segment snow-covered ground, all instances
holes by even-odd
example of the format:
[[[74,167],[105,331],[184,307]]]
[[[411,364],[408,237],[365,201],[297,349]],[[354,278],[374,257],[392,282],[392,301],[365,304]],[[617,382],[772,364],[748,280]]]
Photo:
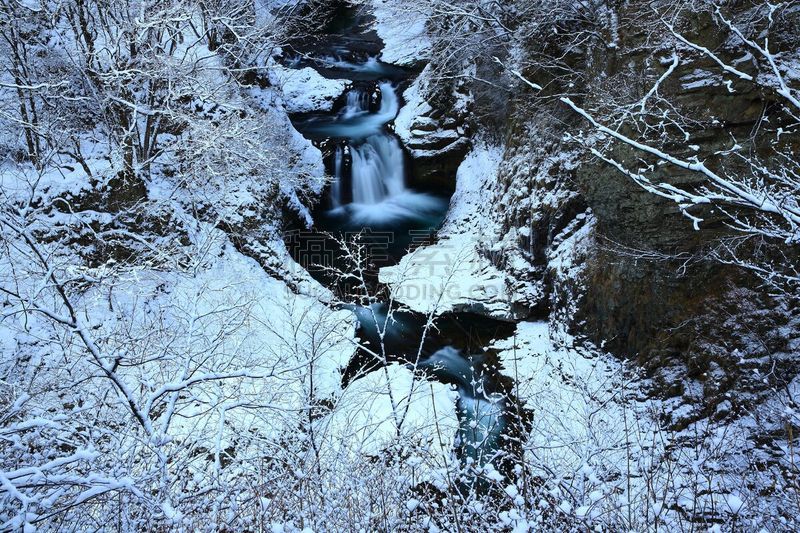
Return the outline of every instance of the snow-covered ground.
[[[398,426],[402,441],[417,443],[424,447],[436,458],[436,462],[424,464],[417,472],[421,480],[428,479],[436,470],[445,466],[452,461],[451,456],[458,424],[455,407],[457,394],[449,385],[421,379],[413,374],[411,370],[398,364],[390,364],[384,369],[373,371],[352,382],[338,399],[334,413],[320,421],[318,430],[323,437],[320,454],[332,460],[344,453],[351,455],[376,456],[391,448],[398,439]]]
[[[752,433],[770,428],[779,433],[781,421],[797,423],[798,417],[788,400],[796,393],[797,379],[788,389],[753,409],[750,414],[734,421],[703,419],[678,432],[663,427],[661,421],[666,404],[647,395],[647,380],[637,375],[634,368],[609,354],[583,347],[569,335],[544,322],[520,322],[513,336],[494,343],[503,373],[515,382],[514,392],[531,415],[530,428],[524,447],[525,461],[530,474],[544,480],[542,490],[547,501],[539,500],[540,509],[552,506],[559,517],[581,523],[587,529],[626,525],[629,530],[646,530],[656,524],[670,531],[687,527],[687,515],[741,526],[746,531],[768,531],[760,518],[782,512],[788,488],[782,481],[782,470],[798,455],[789,445],[769,451],[755,444]],[[549,527],[541,513],[525,503],[526,484],[519,478],[515,484],[499,479],[514,511],[509,514],[507,525],[537,529]],[[787,515],[777,519],[781,529],[794,530],[797,526],[796,517]],[[759,487],[774,486],[774,494],[762,494]]]
[[[188,241],[172,252],[192,259],[187,268],[142,268],[117,272],[109,265],[86,269],[75,256],[60,264],[73,276],[96,280],[91,288],[70,300],[90,340],[59,340],[59,329],[47,315],[20,312],[19,319],[0,322],[3,376],[12,370],[28,385],[28,393],[16,388],[23,382],[9,383],[10,404],[6,414],[17,422],[3,424],[0,435],[16,439],[15,452],[3,455],[0,476],[31,485],[20,489],[28,515],[11,513],[17,504],[9,502],[6,526],[18,529],[44,511],[41,505],[55,505],[120,492],[170,524],[190,524],[196,510],[187,495],[211,492],[222,494],[246,481],[260,482],[263,454],[277,442],[305,443],[302,431],[311,431],[314,453],[292,448],[279,452],[288,454],[293,474],[312,473],[323,457],[326,480],[332,487],[379,455],[398,440],[418,446],[417,459],[398,469],[394,490],[401,492],[449,467],[456,426],[454,393],[444,384],[426,382],[398,364],[370,373],[342,388],[342,372],[355,352],[355,319],[351,312],[333,310],[323,303],[328,291],[309,278],[301,295],[267,274],[254,260],[239,253],[222,230],[196,219],[174,195],[165,195],[165,183],[153,181],[150,200],[170,203],[174,216],[189,228]],[[42,266],[29,261],[23,277],[24,256],[15,252],[0,263],[1,279],[18,278],[17,289],[21,294],[41,293]],[[91,429],[79,448],[63,451],[49,446],[46,457],[24,451],[65,435],[82,439],[88,423],[81,407],[52,414],[53,407],[64,403],[91,408]],[[120,392],[98,370],[84,342],[97,346],[100,361],[118,354],[124,364],[112,371]],[[77,491],[62,491],[38,485],[28,470],[55,478],[69,472]],[[125,404],[133,406],[145,419],[144,429],[134,420]],[[157,475],[161,457],[176,467]],[[139,450],[136,443],[142,438],[153,441],[148,450]],[[51,303],[54,314],[66,312],[56,297]],[[104,428],[121,422],[125,429],[107,434]],[[58,382],[71,383],[69,391],[59,391]],[[73,225],[86,214],[73,214]],[[67,513],[67,520],[81,520]],[[102,502],[96,508],[102,516]]]
[[[291,486],[285,479],[318,469],[321,454],[330,460],[324,467],[331,488],[373,459],[399,436],[418,447],[419,461],[402,467],[393,489],[406,491],[425,471],[434,472],[452,462],[456,401],[449,386],[427,382],[399,365],[371,373],[343,387],[342,374],[356,350],[354,315],[328,307],[332,295],[291,260],[280,237],[282,207],[287,206],[311,223],[308,205],[326,182],[320,151],[293,129],[286,113],[330,109],[349,82],[324,79],[311,69],[289,70],[272,64],[273,87],[242,89],[220,73],[223,64],[205,47],[197,45],[197,54],[207,54],[189,81],[203,91],[185,112],[187,127],[159,135],[160,150],[141,179],[109,200],[104,190],[119,177],[122,161],[118,147],[102,129],[78,131],[81,165],[66,155],[56,156],[40,168],[6,159],[0,172],[5,201],[0,216],[3,242],[17,241],[0,255],[0,287],[10,288],[0,321],[0,423],[0,438],[5,444],[0,459],[0,529],[30,530],[57,508],[59,520],[74,526],[105,521],[111,506],[125,504],[127,520],[145,516],[167,527],[191,527],[218,521],[237,523],[236,506],[246,505],[253,517],[269,507],[253,488],[275,475],[277,490]],[[248,244],[273,257],[275,269],[296,282],[290,286],[238,250],[235,239],[259,239]],[[291,524],[280,508],[269,513]],[[112,200],[130,203],[108,207]]]
[[[584,520],[588,528],[593,526],[593,521],[622,506],[619,500],[646,498],[647,486],[641,482],[641,461],[646,460],[643,444],[652,441],[646,421],[646,405],[629,401],[637,386],[627,386],[624,365],[610,356],[576,348],[570,336],[552,331],[547,322],[520,322],[513,336],[495,343],[503,373],[514,380],[516,394],[524,408],[531,412],[531,426],[525,446],[525,460],[533,474],[548,480],[548,489],[559,512]],[[643,424],[637,428],[636,443],[631,441],[633,421]],[[648,449],[647,454],[659,455],[662,450]],[[632,465],[626,460],[635,457],[631,471],[624,471]],[[628,476],[636,476],[631,484]]]

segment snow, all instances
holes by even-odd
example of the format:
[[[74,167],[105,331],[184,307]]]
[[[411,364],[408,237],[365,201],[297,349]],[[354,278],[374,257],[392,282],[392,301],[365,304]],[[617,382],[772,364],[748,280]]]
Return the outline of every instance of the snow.
[[[451,204],[441,231],[446,234],[452,234],[469,232],[474,233],[484,238],[489,238],[498,231],[490,217],[485,215],[485,207],[488,195],[492,193],[498,179],[499,168],[503,158],[504,148],[500,146],[476,141],[474,148],[467,154],[457,171],[455,192],[451,200]]]
[[[347,80],[325,78],[312,68],[291,69],[275,63],[270,69],[270,79],[273,84],[281,89],[286,110],[290,113],[295,113],[317,111],[330,111],[333,107],[335,100],[343,94],[349,85]]]
[[[648,468],[647,458],[661,453],[656,449],[642,450],[639,445],[658,442],[650,432],[657,424],[647,425],[647,405],[628,401],[636,385],[624,386],[624,365],[611,356],[575,347],[573,338],[561,332],[552,331],[548,322],[519,322],[513,337],[495,342],[503,373],[514,381],[516,395],[533,414],[528,440],[525,445],[526,462],[535,474],[555,481],[552,495],[569,496],[558,504],[562,512],[589,519],[602,515],[604,506],[617,506],[613,493],[630,488],[630,501],[647,498],[649,487],[638,477],[639,468]],[[568,492],[556,480],[571,479],[572,487]],[[632,419],[638,421],[635,436],[631,436]],[[626,454],[628,448],[635,459],[631,465]]]
[[[319,453],[329,465],[342,460],[352,460],[353,455],[375,456],[395,442],[400,434],[403,441],[420,443],[430,451],[430,457],[421,464],[415,464],[415,469],[428,475],[448,464],[458,426],[455,401],[458,395],[448,385],[424,380],[414,375],[410,369],[397,364],[391,364],[386,367],[369,373],[351,383],[339,398],[334,412],[319,422],[318,432],[325,436]]]
[[[411,512],[417,509],[420,504],[420,501],[414,498],[411,498],[406,502],[406,506],[407,510]]]
[[[264,160],[226,172],[211,172],[199,183],[189,170],[177,180],[160,170],[175,162],[174,145],[191,146],[191,136],[210,135],[202,118],[184,136],[165,135],[159,138],[166,150],[153,165],[141,218],[163,225],[164,236],[127,224],[124,216],[78,207],[50,210],[55,198],[82,197],[82,204],[119,170],[120,159],[101,130],[81,135],[81,151],[98,185],[93,185],[82,167],[59,155],[41,172],[28,165],[5,162],[0,170],[0,181],[9,203],[33,201],[48,208],[29,213],[31,229],[58,234],[70,231],[91,243],[102,232],[107,243],[129,238],[138,244],[134,265],[120,265],[104,251],[101,264],[90,267],[80,253],[92,254],[94,246],[42,244],[49,259],[58,263],[57,274],[87,281],[85,287],[69,292],[82,323],[62,331],[44,316],[7,306],[8,317],[0,323],[3,376],[16,376],[7,389],[19,424],[5,424],[1,430],[21,444],[0,459],[0,480],[5,472],[22,477],[25,467],[73,489],[33,484],[19,490],[22,499],[4,499],[0,519],[26,526],[15,516],[19,502],[56,508],[81,503],[63,517],[79,524],[82,513],[107,499],[97,495],[126,492],[135,504],[146,504],[166,521],[181,521],[187,507],[180,486],[196,492],[253,474],[265,443],[296,432],[298,420],[305,420],[309,403],[326,401],[342,393],[341,374],[354,352],[355,319],[350,312],[329,309],[331,295],[288,257],[269,203],[282,204],[276,193],[310,222],[310,216],[299,195],[318,192],[325,183],[321,152],[294,130],[281,104],[282,95],[271,88],[240,92],[211,75],[206,85],[225,93],[227,105],[247,111],[247,120],[237,120],[229,142],[256,145]],[[60,300],[42,292],[51,290],[22,247],[0,257],[0,276],[4,283],[21,276],[15,287],[69,322]],[[259,242],[252,242],[274,257],[282,272],[298,281],[292,288],[269,275],[256,261],[238,252],[218,223],[240,224],[258,220]],[[101,356],[96,365],[74,333],[91,337]],[[80,443],[86,438],[93,447],[73,453],[50,440]],[[161,457],[177,463],[173,471],[151,475]],[[125,404],[134,403],[147,420],[142,430]],[[114,369],[119,386],[98,375],[98,368]],[[21,379],[32,395],[15,394]],[[236,463],[226,469],[231,449],[236,451]],[[165,489],[153,489],[155,479],[163,479]],[[147,502],[157,490],[164,500]]]
[[[439,241],[433,245],[419,248],[403,257],[397,265],[380,269],[379,280],[389,286],[395,299],[415,311],[437,315],[453,311],[470,311],[501,319],[514,318],[514,295],[505,274],[495,266],[483,251],[496,241],[495,228],[487,217],[481,216],[486,196],[496,178],[503,151],[501,147],[479,143],[467,156],[458,169],[456,189],[447,216],[439,233]]]
[[[405,104],[400,110],[394,122],[394,128],[395,132],[403,142],[404,145],[408,145],[414,136],[412,129],[412,124],[419,123],[420,118],[425,116],[433,109],[430,105],[424,98],[424,84],[431,67],[427,65],[423,71],[403,93]]]
[[[479,239],[474,234],[463,234],[446,237],[432,246],[418,248],[402,258],[398,265],[380,269],[379,280],[389,286],[395,299],[417,312],[436,315],[457,310],[477,312],[498,318],[504,318],[509,315],[511,302],[505,283],[505,276],[478,252]]]
[[[548,253],[548,266],[562,281],[575,280],[579,278],[585,267],[583,260],[594,242],[593,238],[596,221],[593,217],[580,214],[560,233],[559,238],[554,240],[552,248]]]
[[[610,357],[581,352],[564,343],[572,340],[567,336],[559,341],[552,338],[549,324],[545,322],[520,322],[513,337],[496,342],[492,347],[498,350],[503,373],[515,380],[517,394],[527,407],[536,412],[531,433],[530,449],[535,450],[538,460],[558,470],[565,471],[579,470],[589,461],[598,444],[593,433],[601,429],[605,444],[611,444],[614,439],[624,439],[622,428],[622,408],[618,402],[618,381],[621,377],[622,365]]]
[[[376,30],[384,45],[380,59],[384,62],[401,66],[411,66],[427,59],[432,45],[425,28],[427,16],[417,5],[410,4],[401,0],[371,0],[372,7],[376,22]]]
[[[774,420],[779,431],[781,416],[775,414],[786,404],[777,397],[755,408],[751,414],[735,421],[712,422],[704,418],[681,431],[670,431],[658,422],[668,403],[646,395],[646,382],[637,377],[626,364],[612,356],[579,344],[569,335],[545,322],[519,322],[514,336],[494,342],[492,348],[497,350],[502,372],[513,380],[515,394],[533,414],[525,451],[525,464],[537,475],[551,483],[550,495],[558,500],[562,513],[576,516],[591,524],[607,513],[629,506],[633,509],[649,509],[654,516],[635,516],[641,526],[659,521],[668,530],[680,528],[686,515],[728,517],[760,516],[771,503],[747,487],[764,486],[775,472],[752,470],[753,460],[764,452],[753,448],[752,431],[758,421]],[[514,498],[514,486],[505,488],[507,496]],[[787,447],[781,454],[793,455]]]
[[[210,230],[212,238],[204,237],[211,261],[190,275],[175,273],[141,272],[135,279],[117,281],[112,302],[115,314],[102,320],[105,328],[112,328],[121,321],[129,331],[145,334],[157,323],[170,331],[163,339],[150,335],[153,346],[165,343],[176,356],[159,359],[157,365],[135,367],[130,377],[143,384],[160,383],[149,392],[154,398],[171,391],[191,390],[198,408],[186,406],[181,417],[173,419],[170,435],[209,449],[226,448],[238,435],[253,432],[277,435],[286,430],[276,412],[302,408],[309,397],[324,399],[341,393],[341,372],[354,353],[355,320],[348,311],[332,311],[313,297],[295,294],[282,282],[268,276],[257,263],[232,249],[225,237]],[[103,317],[108,306],[107,298],[100,289],[86,296],[84,304],[90,316]],[[203,360],[202,355],[214,357],[192,367],[191,376],[184,376],[185,358]],[[253,410],[247,405],[259,405],[261,410]],[[224,421],[225,431],[221,433],[218,428]]]
[[[723,79],[720,75],[700,69],[695,69],[692,73],[687,74],[680,78],[683,90],[689,91],[707,87],[711,87],[721,85],[723,84]]]
[[[326,175],[321,151],[299,133],[294,127],[282,106],[284,96],[271,88],[263,89],[251,87],[249,93],[252,103],[259,107],[267,116],[264,120],[286,137],[282,140],[288,145],[290,153],[283,157],[278,168],[289,169],[293,172],[279,172],[278,177],[280,188],[289,205],[303,218],[309,227],[313,222],[312,217],[307,207],[298,197],[298,184],[295,178],[298,174],[305,178],[304,186],[308,188],[312,194],[319,195],[326,184]],[[248,187],[263,184],[262,179],[251,184],[252,180],[245,183]],[[276,147],[265,148],[265,153],[277,152]]]
[[[403,93],[405,104],[401,109],[394,123],[395,132],[402,140],[412,158],[422,158],[434,161],[437,157],[459,152],[462,148],[466,151],[472,139],[465,135],[464,128],[441,118],[437,119],[432,107],[425,97],[428,92],[428,85],[432,83],[433,69],[428,64]],[[456,90],[453,94],[454,100],[451,116],[468,116],[471,95]]]
[[[15,165],[7,161],[0,164],[0,187],[8,200],[15,199],[21,200],[26,199],[32,189],[36,192],[37,197],[76,197],[91,190],[91,186],[84,170],[72,160],[65,161],[55,157],[55,161],[61,163],[38,171],[30,165]],[[96,140],[87,135],[81,142],[81,151],[89,162],[94,176],[101,179],[106,176],[113,175],[114,170],[109,157],[109,147],[107,143]]]

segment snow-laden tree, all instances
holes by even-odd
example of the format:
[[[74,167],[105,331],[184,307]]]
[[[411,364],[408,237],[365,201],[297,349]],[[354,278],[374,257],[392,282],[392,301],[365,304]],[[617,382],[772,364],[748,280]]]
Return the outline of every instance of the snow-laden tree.
[[[309,401],[302,393],[315,357],[333,348],[349,328],[347,317],[335,316],[311,297],[298,304],[311,308],[306,326],[336,332],[305,343],[305,350],[276,354],[268,350],[275,341],[264,324],[272,313],[298,298],[278,283],[268,291],[287,301],[267,302],[256,286],[275,282],[234,250],[220,227],[231,229],[269,213],[265,224],[277,230],[279,208],[289,202],[299,210],[298,194],[318,188],[321,177],[315,161],[293,135],[277,90],[262,90],[273,52],[288,36],[295,36],[316,18],[312,9],[290,26],[283,23],[292,10],[271,3],[231,2],[10,2],[0,3],[0,119],[3,123],[0,222],[0,314],[2,411],[1,528],[15,529],[47,528],[64,521],[77,529],[103,527],[115,515],[118,528],[135,529],[157,518],[167,523],[208,510],[210,499],[189,500],[186,494],[231,494],[230,476],[259,477],[252,455],[266,453],[263,443],[296,426]],[[233,448],[247,468],[221,471],[232,463]]]
[[[745,7],[720,2],[657,3],[633,12],[650,26],[647,42],[651,49],[643,79],[607,91],[579,97],[551,91],[515,71],[514,75],[532,89],[558,101],[580,117],[579,130],[568,134],[592,154],[650,193],[675,203],[696,229],[701,229],[704,217],[722,218],[731,231],[707,251],[713,259],[746,268],[780,291],[796,296],[800,287],[797,267],[800,212],[800,170],[796,143],[800,101],[796,70],[800,59],[797,40],[791,29],[798,23],[798,9],[793,3],[776,4],[758,3]],[[687,106],[681,95],[703,87],[723,87],[729,98],[748,98],[762,109],[751,131],[741,132],[734,117],[719,118],[712,110],[699,114]],[[619,47],[619,18],[598,12],[591,19],[600,35],[592,36],[587,29],[574,34],[611,48]],[[702,141],[704,131],[719,131],[728,136],[724,147]],[[569,76],[570,87],[581,82]],[[687,73],[687,65],[695,65],[694,71]],[[689,177],[676,181],[682,172]]]

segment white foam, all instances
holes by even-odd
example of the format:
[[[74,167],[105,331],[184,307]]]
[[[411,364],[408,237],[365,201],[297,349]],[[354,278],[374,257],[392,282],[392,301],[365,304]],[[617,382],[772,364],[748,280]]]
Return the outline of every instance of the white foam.
[[[351,222],[365,226],[374,225],[379,226],[400,221],[424,221],[442,213],[446,207],[446,201],[433,195],[407,190],[394,197],[387,198],[379,203],[374,204],[354,203],[329,211],[331,215],[346,214]]]

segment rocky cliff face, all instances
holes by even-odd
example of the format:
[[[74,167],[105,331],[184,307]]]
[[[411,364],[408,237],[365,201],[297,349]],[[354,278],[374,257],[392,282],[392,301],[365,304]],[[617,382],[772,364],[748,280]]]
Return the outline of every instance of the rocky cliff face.
[[[633,101],[646,95],[654,80],[665,74],[672,49],[654,44],[666,42],[664,22],[623,2],[610,2],[582,19],[560,21],[562,34],[571,37],[588,26],[605,29],[576,47],[567,37],[532,35],[519,51],[524,61],[561,54],[560,72],[542,67],[522,72],[529,80],[546,88],[535,93],[526,87],[512,100],[507,126],[507,147],[494,200],[497,218],[516,246],[497,261],[516,278],[543,288],[528,304],[533,312],[548,309],[557,320],[566,320],[574,332],[620,355],[638,360],[667,394],[689,394],[673,385],[667,368],[678,366],[701,384],[702,397],[691,400],[705,415],[717,408],[731,388],[765,388],[751,379],[754,368],[769,372],[768,362],[797,350],[797,313],[747,272],[706,260],[715,243],[732,234],[726,214],[712,207],[692,211],[703,220],[697,230],[675,203],[647,192],[615,168],[588,154],[567,137],[588,124],[551,95],[566,93],[586,109],[601,111],[615,99]],[[712,168],[735,173],[748,172],[741,160],[729,152],[736,142],[748,143],[748,150],[769,160],[771,139],[757,135],[760,128],[790,121],[776,109],[776,97],[749,83],[721,77],[717,63],[705,54],[682,50],[679,63],[658,87],[657,98],[671,106],[670,112],[686,118],[681,123],[654,127],[653,136],[681,158],[699,156]],[[756,68],[730,33],[703,13],[671,22],[690,40],[756,76]],[[613,158],[631,168],[652,164],[654,181],[682,185],[703,184],[700,174],[669,165],[661,165],[626,145],[612,149]],[[584,238],[580,266],[564,276],[558,248],[589,224],[590,240]],[[786,362],[768,380],[770,387],[797,374],[793,364]],[[779,29],[782,50],[796,54],[798,41]],[[751,16],[744,4],[733,15]]]
[[[452,190],[457,168],[464,158],[470,146],[470,129],[468,119],[467,97],[464,87],[454,87],[452,93],[437,98],[445,100],[432,105],[428,100],[437,100],[434,89],[429,82],[430,69],[426,68],[403,93],[406,104],[401,110],[393,125],[409,155],[412,168],[410,175],[418,182],[410,182],[411,187],[422,184],[426,187],[434,186]]]

